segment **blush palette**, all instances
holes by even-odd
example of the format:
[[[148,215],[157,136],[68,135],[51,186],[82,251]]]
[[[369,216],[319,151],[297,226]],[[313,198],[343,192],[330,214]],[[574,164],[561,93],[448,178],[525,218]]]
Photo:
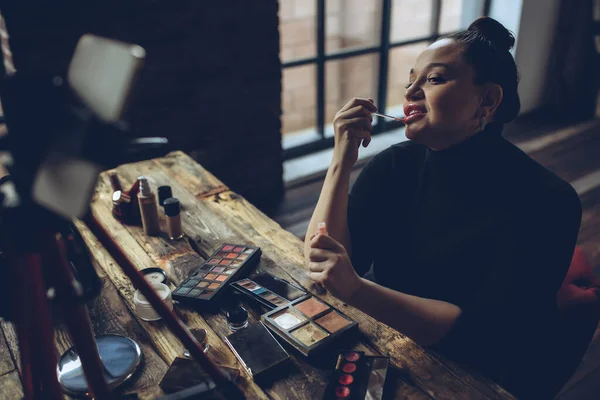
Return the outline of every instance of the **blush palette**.
[[[207,305],[218,298],[223,289],[232,281],[239,278],[247,269],[255,265],[259,262],[261,254],[260,248],[251,246],[228,244],[223,244],[213,255],[198,268],[173,291],[173,299],[185,303],[195,305]]]
[[[359,324],[330,305],[315,297],[307,295],[284,306],[275,309],[261,316],[262,322],[276,334],[306,356],[310,356],[341,336],[357,327]]]
[[[323,400],[335,399],[362,400],[382,400],[389,361],[389,357],[373,356],[365,356],[363,352],[355,351],[341,351],[338,356],[333,373],[325,390]]]

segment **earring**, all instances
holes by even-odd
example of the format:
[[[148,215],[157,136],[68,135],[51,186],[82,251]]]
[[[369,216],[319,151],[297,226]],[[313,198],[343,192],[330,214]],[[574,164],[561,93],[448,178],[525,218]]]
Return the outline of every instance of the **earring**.
[[[483,131],[485,129],[486,121],[485,117],[483,115],[480,120],[480,127],[479,125],[480,131]]]

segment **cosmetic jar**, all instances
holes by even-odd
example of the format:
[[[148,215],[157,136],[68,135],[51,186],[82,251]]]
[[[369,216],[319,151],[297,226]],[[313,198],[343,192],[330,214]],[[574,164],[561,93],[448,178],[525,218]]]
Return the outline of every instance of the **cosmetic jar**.
[[[134,294],[134,301],[136,314],[144,321],[155,321],[161,319],[161,317],[154,309],[146,298],[142,294],[139,290],[136,290]],[[171,311],[173,308],[173,302],[171,294],[171,291],[168,286],[162,283],[152,283],[150,285],[157,293],[160,298],[167,306]]]
[[[204,349],[204,353],[206,353],[210,350],[210,346],[208,343],[208,336],[206,330],[202,328],[199,328],[201,329],[191,331],[194,337],[195,337],[198,342],[202,345]],[[188,349],[184,349],[184,354],[183,352],[184,357],[189,358],[193,358],[190,353]]]
[[[248,327],[248,314],[247,310],[243,307],[239,305],[235,306],[226,310],[226,316],[229,328],[234,332],[240,329]]]

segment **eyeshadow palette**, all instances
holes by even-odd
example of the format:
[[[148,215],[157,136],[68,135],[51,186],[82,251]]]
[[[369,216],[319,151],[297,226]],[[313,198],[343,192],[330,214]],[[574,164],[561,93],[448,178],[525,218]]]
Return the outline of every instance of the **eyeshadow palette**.
[[[261,320],[276,334],[306,356],[310,356],[344,334],[357,327],[358,323],[354,321],[330,305],[315,297],[307,295],[281,307],[275,309],[261,316]]]
[[[389,357],[373,356],[365,356],[363,352],[355,351],[341,351],[338,356],[333,373],[327,386],[323,398],[324,400],[335,399],[362,400],[382,400],[383,394],[389,361]]]
[[[198,268],[174,290],[172,295],[173,299],[186,304],[197,305],[208,305],[218,298],[228,284],[239,277],[249,268],[256,265],[260,261],[261,251],[259,247],[231,244],[223,244],[213,255]]]
[[[262,273],[251,279],[244,279],[231,284],[232,288],[256,301],[260,304],[271,310],[281,306],[289,304],[289,302],[307,295],[307,292],[300,288],[295,286],[284,280],[267,273]]]

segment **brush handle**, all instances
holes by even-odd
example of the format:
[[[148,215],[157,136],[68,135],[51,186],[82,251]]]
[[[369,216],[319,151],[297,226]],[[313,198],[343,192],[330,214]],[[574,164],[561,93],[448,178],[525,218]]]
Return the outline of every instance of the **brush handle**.
[[[378,116],[386,118],[395,120],[400,122],[404,122],[405,121],[401,118],[399,118],[392,116],[384,114],[374,112],[371,114]]]

